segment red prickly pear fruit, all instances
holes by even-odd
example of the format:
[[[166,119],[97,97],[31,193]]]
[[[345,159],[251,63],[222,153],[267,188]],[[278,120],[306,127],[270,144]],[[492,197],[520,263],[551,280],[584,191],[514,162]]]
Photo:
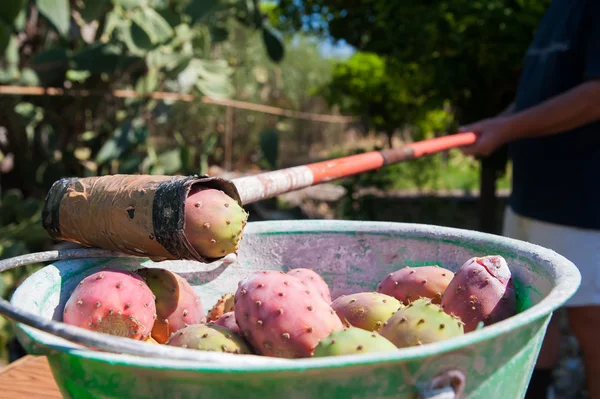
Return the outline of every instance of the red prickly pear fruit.
[[[464,323],[465,332],[470,332],[475,330],[481,321],[485,325],[493,324],[517,314],[516,293],[510,270],[504,258],[498,255],[482,257],[473,257],[463,264],[457,271],[453,279],[448,286],[444,294],[441,305],[447,313],[457,315]]]
[[[342,321],[347,322],[349,325],[370,331],[378,331],[383,325],[397,310],[403,306],[402,303],[395,298],[388,295],[374,292],[364,292],[340,296],[330,304],[334,309]]]
[[[220,352],[240,354],[252,354],[251,349],[242,337],[233,331],[219,325],[195,324],[183,328],[172,335],[165,345],[180,347],[190,349],[206,351]]]
[[[327,337],[319,342],[314,353],[314,357],[336,356],[367,353],[384,352],[399,350],[394,344],[387,339],[376,332],[369,331],[355,327],[350,327],[342,330],[333,332]]]
[[[447,286],[454,276],[454,272],[438,266],[424,266],[411,268],[407,266],[388,275],[380,282],[377,288],[377,292],[392,296],[401,301],[406,305],[419,298],[430,298],[434,304],[440,304],[442,296]]]
[[[210,310],[208,313],[207,321],[214,321],[220,318],[224,314],[230,312],[234,310],[235,295],[232,293],[227,293],[229,294],[224,294]]]
[[[284,358],[300,358],[311,357],[318,342],[333,332],[344,328],[342,322],[330,305],[315,290],[311,290],[300,280],[290,275],[276,271],[257,271],[240,283],[235,295],[235,315],[237,323],[245,338],[258,354],[268,356]]]
[[[239,334],[239,335],[244,336],[239,328],[239,327],[235,318],[235,311],[231,311],[226,313],[221,316],[216,320],[208,323],[209,325],[214,324],[219,325],[232,330]]]
[[[167,341],[171,334],[188,325],[206,322],[206,317],[202,305],[200,297],[195,293],[189,283],[179,275],[168,270],[160,268],[142,268],[135,272],[142,277],[152,291],[155,297],[155,304],[157,316],[152,332],[152,336],[158,343],[162,344]]]
[[[286,273],[289,275],[291,275],[299,279],[311,290],[315,290],[326,302],[331,303],[331,296],[329,288],[327,284],[321,276],[313,270],[305,268],[297,268],[291,270]]]
[[[228,254],[237,252],[244,228],[247,222],[248,215],[238,202],[220,190],[193,187],[188,195],[185,207],[185,216],[184,233],[191,244],[200,255],[208,259],[222,258]]]
[[[412,302],[408,305],[400,309],[390,318],[386,322],[378,332],[383,336],[389,340],[399,348],[423,345],[448,339],[459,336],[464,334],[464,325],[458,317],[447,314],[439,305],[432,303],[431,299],[427,298],[421,298]]]
[[[63,322],[89,330],[139,340],[146,340],[151,334],[156,316],[156,311],[153,294],[148,286],[141,277],[132,272],[120,270],[106,269],[90,275],[82,280],[70,295],[63,312]]]

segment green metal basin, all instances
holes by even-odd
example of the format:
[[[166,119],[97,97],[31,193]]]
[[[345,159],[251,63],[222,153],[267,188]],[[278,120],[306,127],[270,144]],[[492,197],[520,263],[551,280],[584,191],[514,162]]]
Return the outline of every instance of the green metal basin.
[[[16,308],[26,310],[44,318],[59,320],[64,305],[71,291],[82,278],[104,267],[135,269],[141,266],[168,268],[185,277],[196,289],[207,311],[223,293],[234,292],[239,280],[260,269],[286,270],[298,267],[311,267],[324,277],[331,289],[333,298],[343,294],[375,289],[379,281],[389,273],[405,266],[439,265],[456,271],[470,257],[497,254],[505,257],[515,278],[519,296],[519,314],[509,319],[455,339],[389,353],[289,360],[249,355],[234,355],[177,349],[187,352],[198,352],[198,359],[183,360],[169,359],[166,352],[145,356],[91,350],[50,333],[38,330],[22,323],[16,323],[18,339],[29,353],[47,355],[57,383],[65,398],[123,398],[282,399],[386,398],[403,399],[423,397],[449,398],[514,399],[523,398],[551,314],[575,293],[580,283],[580,274],[571,262],[549,249],[502,237],[470,231],[426,225],[376,222],[322,221],[279,221],[249,223],[236,261],[205,264],[188,261],[170,261],[155,263],[145,259],[120,257],[61,260],[48,265],[25,280],[14,293],[10,303]],[[113,343],[125,339],[91,333]],[[136,341],[151,353],[157,346]],[[62,325],[66,332],[75,327]],[[447,391],[434,391],[437,386]]]

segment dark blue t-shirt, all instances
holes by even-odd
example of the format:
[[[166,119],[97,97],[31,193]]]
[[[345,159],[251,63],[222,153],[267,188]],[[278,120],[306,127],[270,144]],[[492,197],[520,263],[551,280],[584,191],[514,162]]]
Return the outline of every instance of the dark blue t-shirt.
[[[575,129],[544,137],[523,139],[510,143],[508,147],[513,166],[513,187],[509,203],[515,212],[524,216],[557,224],[600,230],[600,122],[595,122]],[[524,110],[567,91],[588,80],[600,78],[600,0],[554,0],[549,7],[525,56],[524,67],[515,103],[516,111]]]

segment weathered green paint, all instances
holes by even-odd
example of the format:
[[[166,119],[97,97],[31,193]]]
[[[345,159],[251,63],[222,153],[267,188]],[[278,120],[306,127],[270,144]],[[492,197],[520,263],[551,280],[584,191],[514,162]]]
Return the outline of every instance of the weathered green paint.
[[[551,313],[574,293],[578,286],[580,277],[574,265],[550,250],[506,238],[454,229],[408,224],[366,222],[318,221],[252,222],[247,227],[238,260],[229,266],[218,262],[208,265],[191,262],[165,262],[157,265],[178,272],[194,285],[207,311],[221,294],[235,291],[238,280],[258,269],[288,270],[297,267],[312,267],[323,276],[330,286],[334,298],[343,293],[372,290],[386,274],[401,267],[434,264],[455,270],[471,256],[501,253],[507,260],[516,279],[522,313],[508,320],[448,341],[386,353],[313,359],[301,359],[281,365],[271,365],[268,361],[252,366],[232,363],[228,365],[146,358],[83,350],[64,340],[19,324],[17,330],[18,338],[29,352],[47,354],[56,380],[66,398],[175,398],[314,399],[325,398],[414,399],[419,386],[426,384],[437,374],[448,369],[462,369],[467,376],[464,398],[523,398]],[[154,265],[146,259],[87,259],[56,262],[31,276],[20,286],[12,299],[13,304],[49,318],[59,316],[70,292],[80,279],[106,266],[130,269]]]

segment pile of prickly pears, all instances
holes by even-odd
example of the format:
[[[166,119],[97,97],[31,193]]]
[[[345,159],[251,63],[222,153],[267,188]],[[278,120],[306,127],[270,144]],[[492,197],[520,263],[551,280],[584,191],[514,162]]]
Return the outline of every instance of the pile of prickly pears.
[[[222,296],[205,315],[201,300],[186,280],[175,273],[161,268],[144,268],[134,271],[107,269],[95,273],[82,280],[72,293],[64,308],[63,321],[82,328],[143,341],[197,350],[291,358],[319,357],[390,351],[450,339],[503,320],[517,314],[516,292],[510,270],[504,258],[496,255],[470,258],[456,272],[437,266],[406,267],[389,274],[377,286],[375,290],[342,295],[332,300],[328,285],[319,274],[310,269],[300,268],[286,272],[268,270],[258,271],[239,282],[236,290]]]

